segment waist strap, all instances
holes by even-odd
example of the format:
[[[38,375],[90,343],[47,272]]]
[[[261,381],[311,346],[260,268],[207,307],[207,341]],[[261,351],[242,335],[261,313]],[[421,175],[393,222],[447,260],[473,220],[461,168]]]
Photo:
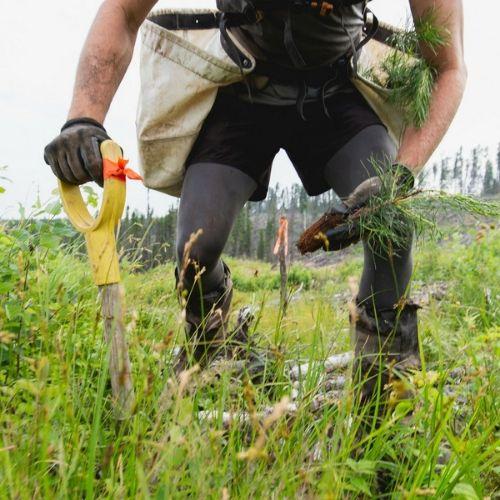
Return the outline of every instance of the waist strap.
[[[304,69],[302,70],[280,66],[266,61],[257,60],[256,67],[254,73],[258,75],[270,77],[278,82],[303,82],[310,87],[317,87],[323,85],[325,81],[331,80],[342,81],[348,79],[349,75],[349,61],[352,54],[348,53],[332,64],[312,69]]]
[[[236,13],[228,14],[213,11],[215,12],[189,13],[184,12],[176,13],[160,14],[152,15],[149,20],[168,30],[196,30],[219,29],[223,15],[227,20],[228,27],[236,27],[253,23],[245,15]]]
[[[153,14],[149,20],[169,30],[191,30],[218,29],[220,24],[223,13],[214,11],[215,12],[189,13],[181,12],[177,13],[159,14]],[[392,26],[382,23],[379,29],[377,19],[367,19],[367,26],[368,38],[372,38],[380,42],[389,45],[391,44],[390,37],[398,30]],[[254,23],[246,15],[234,13],[232,14],[226,14],[230,27],[237,27]]]
[[[217,29],[221,30],[223,44],[230,57],[240,66],[245,59],[237,48],[233,46],[227,35],[227,30],[234,27],[238,27],[255,23],[256,19],[251,19],[247,15],[238,13],[226,13],[215,11],[213,12],[190,13],[184,12],[152,15],[149,20],[168,30],[198,30]],[[308,74],[312,80],[321,80],[322,75],[328,77],[331,73],[331,67],[310,70],[303,67],[294,69],[278,68],[268,63],[260,62],[258,72],[266,75],[288,80],[292,79],[296,80],[298,76]],[[384,43],[388,43],[388,35],[383,29],[378,37],[378,19],[366,8],[365,27],[365,36],[353,49],[351,56],[355,54],[372,38]]]

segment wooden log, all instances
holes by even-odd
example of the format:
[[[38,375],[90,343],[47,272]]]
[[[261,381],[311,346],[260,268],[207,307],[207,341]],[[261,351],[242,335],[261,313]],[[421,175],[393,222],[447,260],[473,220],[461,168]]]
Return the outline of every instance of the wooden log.
[[[123,318],[124,310],[124,292],[121,283],[106,285],[100,287],[105,341],[109,348],[109,368],[116,419],[123,420],[131,416],[135,403],[135,397],[131,373],[131,367],[126,336],[126,332]]]
[[[347,368],[353,359],[353,353],[351,352],[341,354],[332,356],[328,358],[323,362],[305,363],[301,365],[292,366],[290,370],[290,376],[291,380],[298,380],[302,377],[305,377],[310,370],[317,369],[321,370],[322,372],[326,371],[328,373],[332,371]]]
[[[198,417],[200,422],[212,424],[221,421],[223,427],[227,428],[233,423],[240,425],[251,424],[254,418],[248,411],[225,411],[221,412],[216,410],[214,411],[198,411]],[[342,400],[343,395],[342,391],[330,391],[326,393],[317,395],[308,403],[308,407],[312,413],[320,412],[326,407],[336,405]],[[289,401],[284,408],[284,414],[288,417],[295,417],[299,411],[300,407],[299,403],[295,401]],[[257,413],[256,418],[260,421],[262,421],[274,412],[275,407],[265,407],[262,411]]]
[[[223,426],[226,427],[230,426],[234,422],[240,424],[250,424],[252,421],[252,415],[246,411],[232,411],[234,412],[226,411],[221,412],[214,410],[216,411],[198,411],[199,422],[214,423],[220,420]],[[261,421],[271,415],[275,407],[265,407],[262,411],[257,414],[257,419]],[[285,410],[285,415],[292,416],[296,414],[298,410],[298,405],[295,403],[287,403]]]
[[[344,375],[332,375],[329,373],[327,373],[319,378],[318,385],[323,391],[328,392],[334,390],[342,390],[348,386],[348,378]],[[292,383],[292,400],[296,400],[298,396],[304,389],[304,379],[300,380],[297,380]],[[294,397],[294,394],[297,394],[297,397]]]

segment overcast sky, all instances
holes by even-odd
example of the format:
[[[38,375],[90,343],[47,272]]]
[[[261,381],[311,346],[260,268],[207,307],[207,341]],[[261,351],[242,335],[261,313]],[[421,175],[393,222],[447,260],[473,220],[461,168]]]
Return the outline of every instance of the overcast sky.
[[[0,72],[0,165],[8,165],[7,175],[12,182],[6,185],[8,192],[0,197],[0,217],[15,215],[17,203],[30,204],[38,192],[45,200],[56,185],[49,168],[43,163],[43,146],[54,137],[66,118],[77,60],[85,35],[101,0],[0,0],[1,11]],[[437,158],[451,154],[462,144],[467,151],[478,143],[494,148],[500,138],[500,99],[498,95],[500,76],[500,45],[498,41],[498,20],[500,16],[500,2],[496,0],[465,0],[466,55],[469,74],[469,83],[462,107],[447,136],[436,154]],[[137,165],[134,123],[139,82],[137,52],[136,56],[115,100],[106,123],[108,131],[124,148],[132,166]],[[404,23],[408,15],[408,0],[374,0],[371,6],[381,19],[394,23]],[[285,154],[280,154],[275,163],[272,180],[286,185],[298,180]],[[130,183],[128,203],[133,208],[144,209],[147,191],[141,186]],[[216,2],[211,0],[163,0],[161,6],[181,6],[212,7]],[[172,203],[173,199],[153,192],[150,199],[156,214],[160,214]]]

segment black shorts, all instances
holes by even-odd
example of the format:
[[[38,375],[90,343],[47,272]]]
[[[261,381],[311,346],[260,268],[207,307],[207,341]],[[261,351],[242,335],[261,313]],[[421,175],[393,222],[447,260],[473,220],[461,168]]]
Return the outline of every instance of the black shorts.
[[[381,125],[381,121],[357,90],[349,83],[344,89],[328,98],[326,104],[330,118],[326,114],[322,103],[318,101],[306,103],[304,109],[306,121],[299,115],[296,106],[277,106],[261,104],[252,104],[226,92],[220,92],[212,109],[204,124],[187,162],[187,166],[198,163],[218,163],[239,169],[254,179],[258,186],[250,199],[255,202],[266,198],[273,160],[280,149],[284,149],[288,155],[309,195],[318,195],[330,189],[323,174],[326,165],[331,158],[358,133],[368,126]]]

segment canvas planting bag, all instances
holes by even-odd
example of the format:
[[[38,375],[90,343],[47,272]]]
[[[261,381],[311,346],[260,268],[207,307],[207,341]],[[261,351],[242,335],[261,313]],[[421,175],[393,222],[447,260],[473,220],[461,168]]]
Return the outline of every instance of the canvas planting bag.
[[[240,81],[255,68],[255,61],[251,55],[245,52],[235,39],[232,40],[251,62],[243,70],[229,57],[223,48],[219,29],[166,29],[163,25],[167,15],[169,26],[175,16],[198,15],[215,15],[213,11],[199,10],[176,10],[155,11],[148,19],[142,29],[142,46],[140,62],[141,88],[137,116],[137,131],[140,163],[145,186],[179,197],[184,176],[186,160],[197,138],[204,121],[213,106],[219,88]]]
[[[356,65],[353,58],[351,62],[352,74],[351,79],[354,85],[379,117],[382,122],[386,126],[391,137],[399,147],[406,125],[404,114],[404,110],[390,102],[391,90],[382,86],[371,79],[369,75],[377,74],[379,81],[384,81],[385,77],[381,69],[381,63],[394,49],[386,42],[373,38],[365,45],[360,53]],[[391,32],[396,31],[392,26],[384,25],[385,30]]]
[[[144,183],[148,187],[175,196],[180,196],[185,170],[185,164],[205,120],[213,106],[219,88],[241,81],[255,69],[255,60],[228,31],[228,35],[248,64],[244,68],[237,65],[228,55],[221,41],[221,33],[214,20],[218,15],[217,11],[193,9],[173,10],[156,11],[147,20],[142,30],[142,45],[140,67],[141,87],[137,118],[137,126],[139,157]],[[404,112],[389,102],[390,91],[365,76],[380,72],[380,63],[392,49],[386,42],[369,37],[352,65],[352,82],[384,123],[394,141],[399,145],[405,128]]]

